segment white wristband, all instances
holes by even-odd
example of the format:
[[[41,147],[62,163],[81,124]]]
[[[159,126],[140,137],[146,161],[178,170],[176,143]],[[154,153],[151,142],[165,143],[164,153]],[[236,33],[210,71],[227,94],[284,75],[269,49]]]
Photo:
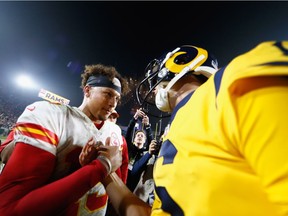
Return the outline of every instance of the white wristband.
[[[108,175],[110,174],[112,170],[112,166],[111,162],[107,157],[103,155],[99,155],[97,158],[105,167],[107,169]]]

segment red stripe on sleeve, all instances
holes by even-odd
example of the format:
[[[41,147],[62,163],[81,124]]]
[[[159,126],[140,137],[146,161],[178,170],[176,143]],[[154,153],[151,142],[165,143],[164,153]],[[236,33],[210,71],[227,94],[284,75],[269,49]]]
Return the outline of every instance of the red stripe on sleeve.
[[[47,142],[53,145],[57,145],[59,141],[58,137],[56,134],[40,125],[32,123],[17,123],[16,126],[15,131],[16,129],[16,133],[20,133],[24,135],[32,138],[41,140],[45,142]]]

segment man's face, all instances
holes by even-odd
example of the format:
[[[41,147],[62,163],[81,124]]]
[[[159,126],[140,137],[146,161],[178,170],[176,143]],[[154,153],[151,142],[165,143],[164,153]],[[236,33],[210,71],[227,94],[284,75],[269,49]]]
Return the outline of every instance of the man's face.
[[[136,146],[140,149],[143,148],[144,145],[146,141],[146,137],[144,133],[142,132],[137,132],[135,135],[134,142]]]
[[[89,91],[87,98],[87,104],[89,111],[92,116],[91,117],[93,121],[99,120],[104,121],[105,121],[116,107],[120,99],[120,94],[115,90],[111,88],[105,87],[89,87],[88,91]]]

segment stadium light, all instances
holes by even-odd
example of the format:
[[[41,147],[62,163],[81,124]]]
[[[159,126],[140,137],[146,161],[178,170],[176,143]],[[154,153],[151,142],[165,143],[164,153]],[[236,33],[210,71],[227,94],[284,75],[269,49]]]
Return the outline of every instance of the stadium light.
[[[23,88],[32,89],[37,89],[38,87],[36,83],[34,82],[30,76],[22,74],[23,75],[18,75],[20,76],[16,77],[16,81],[17,85]]]

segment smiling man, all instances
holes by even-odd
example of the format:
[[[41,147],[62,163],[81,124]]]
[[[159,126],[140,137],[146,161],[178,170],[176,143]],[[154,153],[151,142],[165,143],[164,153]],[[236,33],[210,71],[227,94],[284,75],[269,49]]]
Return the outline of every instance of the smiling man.
[[[105,127],[104,122],[115,109],[121,97],[128,92],[128,85],[126,79],[122,77],[114,67],[98,64],[85,66],[85,70],[82,74],[83,102],[78,108],[58,103],[53,103],[46,101],[35,102],[27,107],[18,119],[15,127],[7,140],[0,146],[1,158],[6,164],[0,176],[0,211],[2,216],[13,215],[67,215],[72,216],[76,215],[95,216],[105,215],[108,197],[104,187],[101,182],[109,173],[113,172],[121,165],[122,159],[120,148],[122,142],[121,130],[116,130],[111,122],[110,127]],[[79,163],[79,156],[89,152],[89,146],[100,145],[95,153],[95,159],[88,163]]]

